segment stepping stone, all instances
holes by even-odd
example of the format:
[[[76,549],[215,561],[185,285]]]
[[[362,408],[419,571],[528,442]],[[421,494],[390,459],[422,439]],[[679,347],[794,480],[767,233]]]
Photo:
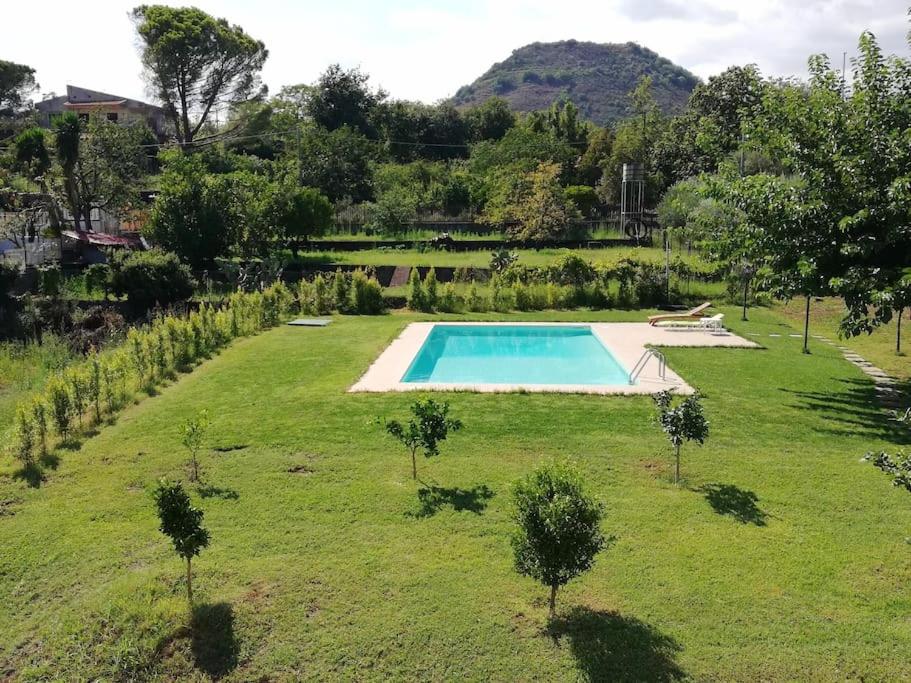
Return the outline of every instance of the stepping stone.
[[[788,336],[792,338],[800,338],[803,336],[799,334],[789,334]]]
[[[331,323],[330,319],[300,318],[301,319],[296,319],[286,323],[291,326],[312,327],[324,327]]]
[[[781,337],[781,335],[777,333],[771,333],[770,332],[769,337],[773,337],[778,338],[776,337]]]

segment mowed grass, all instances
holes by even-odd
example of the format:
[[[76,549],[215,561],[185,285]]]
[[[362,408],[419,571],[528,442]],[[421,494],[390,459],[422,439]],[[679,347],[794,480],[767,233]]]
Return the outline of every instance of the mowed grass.
[[[767,336],[790,330],[769,311],[753,310],[749,323],[737,323],[737,309],[724,310],[736,331],[758,333],[764,350],[668,349],[670,365],[703,393],[712,434],[705,446],[683,447],[684,486],[672,485],[672,457],[646,397],[452,393],[444,396],[466,427],[444,444],[442,457],[419,461],[420,483],[412,482],[406,452],[384,434],[375,417],[404,417],[414,395],[348,394],[347,389],[414,315],[339,317],[326,329],[281,328],[236,343],[174,384],[128,410],[77,449],[57,451],[61,461],[39,488],[30,488],[8,467],[0,477],[0,668],[12,680],[325,680],[329,679],[614,680],[893,680],[911,677],[911,626],[910,497],[860,457],[868,450],[908,444],[910,436],[876,410],[871,384],[832,347],[812,341],[812,356],[800,354],[800,339]],[[605,509],[604,532],[615,539],[590,572],[560,592],[558,621],[548,626],[545,588],[514,573],[509,538],[510,485],[549,457],[573,457]],[[203,456],[205,486],[192,489],[213,541],[195,562],[197,607],[191,617],[184,602],[183,566],[158,529],[149,489],[158,478],[185,475],[179,431],[182,420],[204,407],[213,417],[209,451]],[[480,317],[521,320],[640,320],[644,313],[606,311]]]
[[[850,338],[839,338],[839,324],[845,313],[845,306],[840,298],[831,297],[811,301],[810,320],[810,333],[826,336],[844,346],[853,350],[888,373],[900,379],[911,380],[911,317],[906,309],[902,322],[901,353],[896,353],[897,329],[897,322],[895,318],[888,324],[877,328],[872,333]],[[805,299],[796,299],[789,302],[777,305],[776,310],[795,325],[803,329],[805,313]]]
[[[413,249],[392,250],[382,249],[372,249],[357,251],[318,251],[302,252],[298,258],[301,263],[338,264],[372,266],[420,266],[489,268],[491,255],[490,251],[444,251],[436,250],[420,251]],[[663,249],[652,247],[614,247],[599,249],[517,249],[518,263],[530,266],[544,266],[552,263],[565,254],[571,253],[593,263],[613,264],[627,257],[663,264],[665,258]],[[672,259],[679,256],[690,262],[699,261],[697,256],[676,251],[671,254]]]

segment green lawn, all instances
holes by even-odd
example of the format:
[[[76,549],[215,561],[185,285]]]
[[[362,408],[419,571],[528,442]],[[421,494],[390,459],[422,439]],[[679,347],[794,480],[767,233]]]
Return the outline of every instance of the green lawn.
[[[825,336],[842,345],[855,351],[868,360],[894,376],[906,380],[911,380],[911,321],[906,310],[902,323],[902,353],[896,353],[896,320],[876,329],[873,333],[847,339],[839,338],[839,323],[846,311],[841,299],[832,297],[811,302],[810,333]],[[776,310],[795,325],[803,329],[805,310],[805,300],[801,299],[775,306]]]
[[[422,252],[414,249],[395,250],[371,249],[359,251],[320,251],[302,252],[299,257],[301,263],[322,264],[372,265],[377,266],[385,265],[488,268],[491,254],[487,251],[453,252],[434,250]],[[575,249],[570,252],[592,262],[610,264],[629,257],[663,263],[665,257],[663,249],[651,247],[620,247],[600,249]],[[570,251],[565,249],[517,250],[519,263],[531,266],[542,266],[553,262],[562,255]],[[673,252],[672,257],[680,254],[689,260],[696,260],[696,256],[686,257],[685,252]]]
[[[739,323],[736,309],[724,310],[737,331],[759,333],[766,350],[670,349],[669,364],[703,393],[712,432],[706,446],[683,448],[684,486],[670,484],[673,463],[647,397],[456,393],[446,396],[466,427],[444,444],[442,457],[419,462],[422,484],[412,483],[407,455],[375,424],[375,416],[403,416],[413,395],[347,395],[346,390],[414,315],[338,318],[326,329],[279,328],[237,343],[157,395],[130,408],[78,448],[58,451],[59,463],[39,488],[29,488],[8,464],[0,473],[0,672],[24,680],[325,680],[329,679],[614,680],[896,680],[911,677],[910,550],[904,539],[911,529],[911,497],[859,457],[867,450],[911,441],[874,408],[872,385],[831,346],[813,342],[811,356],[800,354],[800,339],[766,336],[788,330],[770,311],[752,310],[750,323]],[[603,530],[616,538],[589,574],[571,583],[558,599],[559,621],[547,627],[545,589],[513,572],[508,538],[510,485],[544,457],[573,456],[607,511]],[[204,511],[213,542],[195,563],[198,605],[188,629],[181,564],[158,529],[148,488],[161,476],[181,477],[180,423],[204,406],[213,413],[212,450],[204,456],[205,486],[193,494]],[[499,320],[642,320],[643,312],[582,312],[498,316]]]

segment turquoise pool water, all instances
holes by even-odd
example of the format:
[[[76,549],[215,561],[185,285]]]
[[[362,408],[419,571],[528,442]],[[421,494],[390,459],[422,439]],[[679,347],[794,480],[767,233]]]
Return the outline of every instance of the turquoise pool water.
[[[587,326],[515,325],[449,325],[437,324],[433,328],[402,379],[405,383],[566,384],[591,385],[615,385],[628,384],[628,373]]]

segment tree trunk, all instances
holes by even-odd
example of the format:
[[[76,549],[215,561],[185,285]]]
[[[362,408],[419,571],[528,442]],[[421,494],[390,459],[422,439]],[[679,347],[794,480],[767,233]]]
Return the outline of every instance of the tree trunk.
[[[187,556],[186,571],[187,589],[188,603],[192,606],[193,599],[192,594],[192,581],[191,562],[191,558]]]
[[[680,446],[679,444],[675,446],[675,484],[679,484],[680,476]]]
[[[556,597],[558,588],[558,584],[552,584],[551,587],[549,602],[549,616],[552,620],[555,616]]]
[[[415,481],[417,477],[416,464],[416,450],[412,449],[411,453],[412,463],[413,478]]]
[[[807,294],[806,299],[805,324],[803,346],[803,354],[809,354],[810,352],[808,346],[808,335],[809,325],[810,307],[811,297]]]
[[[904,308],[900,308],[898,314],[897,320],[896,343],[896,354],[901,354],[901,325]]]
[[[748,321],[747,315],[748,297],[749,279],[744,277],[743,300],[742,321]]]

